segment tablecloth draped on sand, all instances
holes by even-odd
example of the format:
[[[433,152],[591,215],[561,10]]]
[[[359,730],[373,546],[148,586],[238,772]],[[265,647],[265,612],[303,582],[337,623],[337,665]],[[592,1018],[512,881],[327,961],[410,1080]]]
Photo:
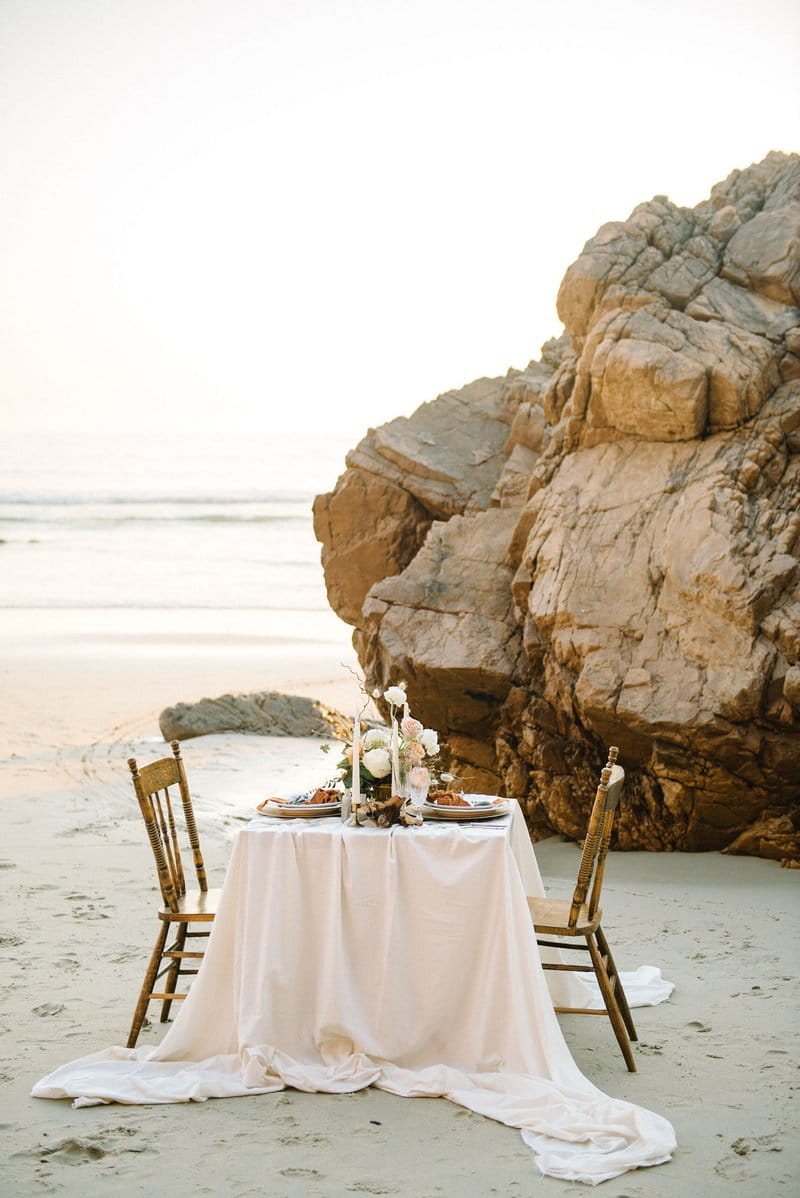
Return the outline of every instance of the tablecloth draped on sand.
[[[443,1096],[480,1114],[521,1129],[542,1173],[595,1184],[632,1168],[668,1161],[676,1142],[671,1124],[655,1113],[603,1094],[580,1073],[562,1037],[531,930],[525,893],[544,893],[523,818],[516,804],[505,830],[445,825],[387,831],[343,828],[329,821],[253,821],[237,837],[203,966],[179,1015],[157,1048],[109,1049],[60,1068],[33,1087],[34,1097],[77,1099],[76,1106],[95,1102],[160,1103],[273,1092],[288,1086],[307,1091],[348,1092],[372,1085],[402,1096]]]

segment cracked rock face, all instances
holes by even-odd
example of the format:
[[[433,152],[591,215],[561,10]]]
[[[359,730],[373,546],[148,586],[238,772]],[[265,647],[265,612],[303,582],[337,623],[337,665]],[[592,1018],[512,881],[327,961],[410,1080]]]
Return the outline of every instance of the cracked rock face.
[[[332,494],[318,498],[314,513],[331,603],[356,628],[355,643],[370,686],[406,679],[419,717],[442,732],[467,788],[501,790],[521,798],[533,831],[582,837],[605,746],[619,744],[628,779],[617,828],[622,847],[728,850],[797,860],[800,792],[800,157],[771,153],[764,162],[734,173],[694,210],[680,209],[662,196],[638,207],[627,221],[604,225],[565,275],[557,301],[567,333],[543,348],[542,360],[498,380],[482,380],[366,435]]]

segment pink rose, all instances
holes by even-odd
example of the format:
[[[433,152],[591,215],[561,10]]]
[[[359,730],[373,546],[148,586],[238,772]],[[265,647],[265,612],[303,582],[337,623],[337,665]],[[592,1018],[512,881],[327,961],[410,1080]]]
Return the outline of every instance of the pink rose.
[[[423,730],[423,726],[421,722],[407,715],[401,722],[401,730],[404,736],[408,740],[413,741],[418,739]]]
[[[424,759],[425,755],[425,751],[422,745],[418,741],[413,741],[404,747],[404,759],[413,766],[419,765]]]
[[[421,766],[415,766],[409,771],[408,780],[409,784],[415,788],[422,788],[427,786],[430,781],[430,774],[428,768]]]

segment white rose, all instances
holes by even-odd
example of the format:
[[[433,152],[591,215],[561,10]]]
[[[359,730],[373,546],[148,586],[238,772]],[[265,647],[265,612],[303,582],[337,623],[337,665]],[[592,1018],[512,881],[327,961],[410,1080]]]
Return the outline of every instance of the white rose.
[[[433,756],[439,752],[438,734],[435,730],[429,729],[423,729],[418,738],[420,742],[429,756]]]
[[[378,728],[367,730],[363,738],[364,748],[368,750],[388,745],[390,742],[391,735],[388,729]]]
[[[391,772],[391,761],[389,752],[384,747],[376,747],[366,752],[362,758],[362,762],[365,768],[374,778],[379,779],[388,776]]]
[[[405,690],[398,686],[394,686],[387,689],[384,693],[384,699],[391,705],[395,707],[405,704],[407,700],[407,696]]]

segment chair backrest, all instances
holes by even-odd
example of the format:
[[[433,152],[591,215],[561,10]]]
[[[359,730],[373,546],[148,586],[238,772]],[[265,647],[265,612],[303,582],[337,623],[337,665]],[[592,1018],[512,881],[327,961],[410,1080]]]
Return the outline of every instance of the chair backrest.
[[[589,894],[588,908],[590,917],[594,916],[599,906],[606,858],[609,848],[615,813],[618,806],[625,777],[624,770],[616,762],[619,750],[615,745],[609,748],[608,762],[602,771],[591,813],[570,910],[569,926],[575,926],[581,908]]]
[[[173,757],[166,757],[139,768],[134,758],[127,759],[135,790],[154,856],[162,898],[171,911],[178,912],[178,899],[186,894],[186,883],[169,787],[177,786],[181,799],[186,827],[199,889],[206,892],[208,886],[188,784],[178,741],[171,741]]]

